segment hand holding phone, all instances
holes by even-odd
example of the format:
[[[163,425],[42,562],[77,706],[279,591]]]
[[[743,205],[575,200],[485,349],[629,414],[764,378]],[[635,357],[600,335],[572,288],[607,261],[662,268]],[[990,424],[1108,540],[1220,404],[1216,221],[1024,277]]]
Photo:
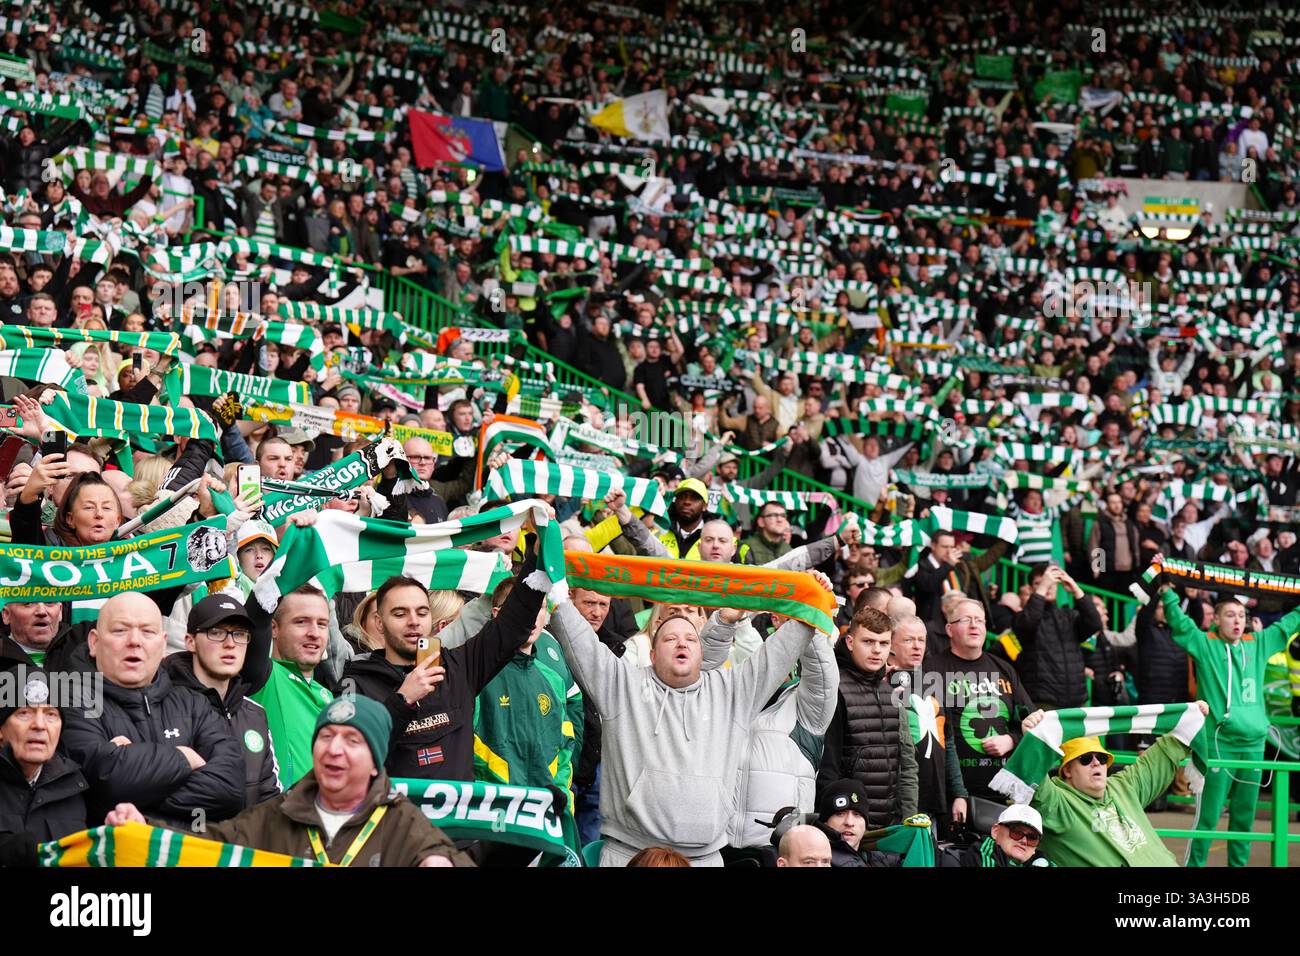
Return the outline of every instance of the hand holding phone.
[[[43,457],[52,454],[66,455],[67,450],[67,432],[50,428],[41,435],[40,452]]]
[[[433,666],[441,666],[441,642],[439,638],[433,637],[419,639],[417,643],[416,660],[417,666],[421,664],[428,658],[433,657]]]
[[[261,470],[259,465],[242,464],[237,467],[237,497],[244,497],[247,492],[261,493]]]

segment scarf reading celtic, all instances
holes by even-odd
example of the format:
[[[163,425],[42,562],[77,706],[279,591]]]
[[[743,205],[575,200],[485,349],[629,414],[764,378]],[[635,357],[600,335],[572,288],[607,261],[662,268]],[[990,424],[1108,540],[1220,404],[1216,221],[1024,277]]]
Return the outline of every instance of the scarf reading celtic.
[[[479,781],[469,782],[396,778],[393,782],[393,792],[403,794],[422,811],[429,821],[453,839],[486,840],[526,847],[543,855],[542,865],[582,866],[576,827],[563,801],[557,806],[556,791],[546,788],[511,786]]]
[[[1205,717],[1195,703],[1146,704],[1131,706],[1077,708],[1049,712],[1039,724],[1027,731],[1003,767],[990,782],[991,788],[1010,797],[1015,803],[1028,803],[1033,797],[1036,789],[1063,753],[1062,743],[1078,737],[1113,734],[1172,735],[1191,748],[1204,727]],[[1197,750],[1193,755],[1193,768],[1203,776],[1206,765],[1198,743]]]

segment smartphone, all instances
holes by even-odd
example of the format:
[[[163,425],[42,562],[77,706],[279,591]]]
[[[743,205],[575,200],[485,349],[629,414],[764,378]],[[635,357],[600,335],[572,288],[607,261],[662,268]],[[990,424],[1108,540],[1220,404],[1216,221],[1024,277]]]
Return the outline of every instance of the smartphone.
[[[240,464],[237,469],[237,497],[241,497],[250,489],[256,492],[261,493],[261,471],[258,465]]]
[[[66,455],[67,449],[67,432],[51,429],[45,431],[42,435],[40,447],[40,452],[43,457],[52,454]]]
[[[433,637],[419,639],[417,644],[416,659],[417,667],[430,657],[434,658],[434,666],[440,666],[441,648],[441,642],[439,638]]]
[[[18,421],[18,416],[17,409],[11,406],[0,406],[0,427],[17,427]]]
[[[132,366],[134,373],[138,376],[142,370],[143,362],[143,353],[137,348],[132,355]]]

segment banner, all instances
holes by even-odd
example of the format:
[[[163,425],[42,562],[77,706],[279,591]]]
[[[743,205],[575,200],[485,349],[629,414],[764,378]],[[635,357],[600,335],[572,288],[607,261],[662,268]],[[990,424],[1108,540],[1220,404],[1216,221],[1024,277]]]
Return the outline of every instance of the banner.
[[[469,782],[394,778],[393,793],[403,794],[422,811],[432,824],[455,840],[486,840],[526,847],[542,854],[546,865],[582,866],[576,828],[563,803],[557,810],[555,792],[547,788],[511,786],[479,781]]]
[[[228,551],[224,517],[215,518],[146,535],[89,546],[36,546],[0,543],[0,603],[58,602],[103,599],[128,591],[151,591],[237,576],[238,568]]]
[[[1164,557],[1163,564],[1153,563],[1142,575],[1141,580],[1129,587],[1141,603],[1145,603],[1166,583],[1178,588],[1190,588],[1226,594],[1238,594],[1256,598],[1267,595],[1282,595],[1300,600],[1300,576]]]
[[[1062,743],[1085,735],[1101,737],[1110,734],[1163,735],[1171,733],[1190,748],[1204,727],[1205,717],[1195,703],[1177,703],[1106,707],[1094,707],[1049,711],[1040,723],[1025,732],[1019,744],[989,784],[992,789],[1009,797],[1016,803],[1029,803],[1039,785],[1063,754]],[[1206,764],[1199,753],[1193,753],[1193,765],[1203,776]]]
[[[37,851],[39,866],[46,867],[310,867],[318,865],[315,860],[294,857],[206,839],[178,831],[133,822],[117,826],[102,826],[74,833],[55,841],[38,844]],[[72,906],[76,907],[75,888]]]
[[[412,109],[407,113],[416,165],[425,170],[441,164],[471,164],[489,172],[503,172],[505,165],[492,121],[430,113]]]
[[[377,437],[386,435],[401,442],[413,437],[424,438],[430,442],[436,455],[449,457],[454,455],[452,433],[395,423],[389,423],[382,419],[327,407],[297,404],[255,403],[245,407],[245,415],[249,420],[287,425],[314,434],[330,434],[350,441],[362,437]]]
[[[821,587],[810,574],[722,563],[662,560],[657,558],[625,557],[564,551],[569,588],[580,587],[615,597],[637,597],[650,602],[689,604],[713,608],[740,608],[759,612],[768,611],[794,618],[828,634],[838,633],[833,621],[837,610],[835,597]]]

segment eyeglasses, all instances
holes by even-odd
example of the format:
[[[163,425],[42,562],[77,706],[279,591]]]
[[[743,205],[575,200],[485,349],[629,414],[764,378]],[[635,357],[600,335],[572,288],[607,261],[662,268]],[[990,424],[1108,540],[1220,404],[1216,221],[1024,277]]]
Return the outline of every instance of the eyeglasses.
[[[1106,764],[1106,756],[1096,752],[1089,752],[1075,759],[1080,766],[1091,766],[1096,760]]]
[[[435,460],[436,456],[432,455],[407,455],[407,460],[412,463],[423,462],[431,462]]]
[[[249,631],[220,628],[212,628],[199,631],[210,641],[220,644],[224,644],[228,638],[238,645],[246,645],[250,643],[251,635]]]
[[[769,513],[764,516],[766,518],[771,519],[788,520],[788,515],[783,512],[781,513]]]
[[[1038,845],[1041,839],[1041,834],[1028,827],[1020,826],[1013,826],[1008,828],[1009,835],[1015,842],[1023,842],[1032,847]]]
[[[970,616],[955,619],[952,623],[956,625],[965,626],[975,624],[982,628],[986,627],[986,620],[982,618],[978,618]]]

